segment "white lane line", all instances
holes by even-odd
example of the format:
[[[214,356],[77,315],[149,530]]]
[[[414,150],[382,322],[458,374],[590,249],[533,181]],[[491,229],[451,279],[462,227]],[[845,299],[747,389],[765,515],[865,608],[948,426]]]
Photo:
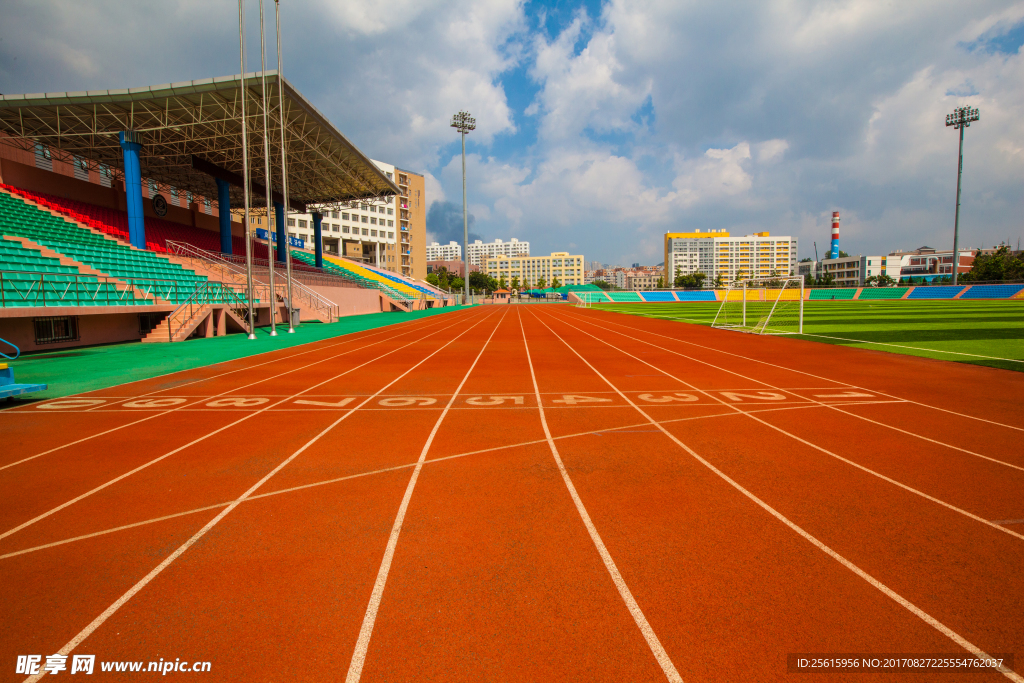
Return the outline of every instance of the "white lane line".
[[[109,534],[222,507],[229,505],[231,501],[226,501],[160,517],[145,520],[79,536],[69,538],[0,555],[0,560]],[[322,486],[362,477],[415,467],[416,462],[333,478],[250,496],[246,502]],[[546,438],[464,452],[452,455],[426,459],[424,465],[476,455],[547,443]],[[647,422],[638,424],[614,427],[596,431],[587,431],[552,437],[557,441],[578,438],[591,435],[598,436],[619,433],[628,433],[636,427],[647,426]],[[708,415],[661,420],[658,424],[671,424],[720,417],[739,417],[738,412],[727,412]],[[773,412],[821,407],[813,404],[798,406],[776,407],[757,410],[752,412]]]
[[[868,391],[872,391],[879,395],[904,401],[908,403],[978,421],[1024,432],[1024,428],[979,417],[904,398],[887,393],[817,375],[812,373],[727,351],[715,347],[698,344],[682,339],[642,328],[645,333],[665,338],[680,343],[708,350],[795,373],[821,380],[831,381],[846,387]],[[637,329],[611,321],[605,321],[610,324],[635,331]]]
[[[653,343],[626,333],[617,331],[588,321],[575,315],[575,319],[607,332],[619,335],[691,361],[762,385],[773,389],[791,394],[799,398],[817,403],[837,412],[916,438],[1014,469],[1024,471],[1023,467],[969,450],[949,443],[936,440],[914,432],[900,428],[890,424],[878,421],[856,413],[844,410],[839,406],[852,404],[838,404],[826,403],[798,395],[794,391],[777,387],[767,382],[746,376],[739,373]],[[891,398],[897,401],[919,405],[915,402],[897,398],[883,392],[875,392],[876,395]]]
[[[388,541],[357,639],[346,678],[346,683],[358,683],[364,666],[370,641],[396,548],[409,504],[428,451],[442,423],[453,403],[486,349],[507,313],[506,309],[498,321],[488,338],[478,353],[443,411],[436,421],[422,449],[406,488],[390,533]]]
[[[1023,359],[1011,359],[959,352],[895,344],[870,341],[816,334],[805,333],[797,336],[808,337],[816,337],[865,344],[888,346],[925,352],[957,355],[1011,362],[1024,363]]]
[[[56,654],[67,655],[86,639],[135,595],[147,585],[218,523],[277,473],[348,417],[357,411],[361,406],[373,399],[372,395],[347,412],[289,456],[210,521],[126,592],[60,649]],[[478,321],[418,362],[388,384],[385,389],[396,383],[445,348],[467,333],[491,315],[485,315]],[[42,673],[26,678],[24,683],[34,683],[46,675],[44,670]],[[331,378],[317,385],[318,387],[336,378]]]
[[[682,683],[682,679],[676,668],[631,592],[593,522],[566,469],[548,426],[540,396],[539,388],[520,312],[517,311],[535,393],[537,397],[539,413],[543,430],[550,450],[577,510],[616,588],[667,679],[674,683]]]
[[[168,413],[183,411],[205,400],[215,398],[237,390],[272,380],[284,375],[311,367],[314,365],[341,357],[375,345],[383,343],[416,331],[417,330],[410,330],[365,345],[342,353],[331,356],[297,368],[264,378],[255,382],[211,396],[201,398],[191,403],[187,403],[169,410],[158,412],[138,420],[121,425],[96,434],[81,438],[75,441],[61,445],[8,464],[0,466],[0,471],[38,458],[52,453],[120,430],[146,421],[155,418],[167,415]],[[347,339],[342,342],[295,354],[292,354],[283,358],[277,359],[235,370],[234,370],[184,384],[179,386],[196,383],[246,370],[252,369],[273,363],[294,358],[301,355],[321,351],[341,345],[343,343],[353,343],[352,339]],[[39,404],[33,404],[33,408],[37,409],[38,405],[59,400],[64,400],[71,397],[65,396],[66,397],[55,398]],[[159,390],[137,397],[123,398],[126,400],[148,396],[170,390]],[[83,411],[52,411],[53,413],[74,412],[85,412]],[[434,325],[425,325],[424,328],[428,329]],[[18,412],[33,412],[26,409]],[[354,341],[357,343],[362,341],[362,338]],[[387,330],[392,332],[394,328]],[[376,336],[376,334],[367,336]]]
[[[381,327],[361,337],[349,336],[361,334],[369,330],[363,330],[312,341],[283,349],[273,349],[243,357],[233,358],[203,366],[178,370],[151,377],[134,380],[117,385],[118,387],[174,375],[180,373],[215,367],[219,365],[282,352],[317,344],[316,348],[285,355],[248,366],[177,384],[173,389],[211,380],[217,378],[323,350],[351,341],[361,341],[366,338],[392,331],[398,327],[415,324],[435,317],[428,316]],[[32,404],[32,408],[47,402],[85,394],[90,394],[94,392],[85,392],[78,394],[52,398]],[[32,412],[29,408],[12,410],[0,411],[0,415],[7,413]],[[345,336],[344,340],[323,346],[318,346],[322,342],[340,338]],[[170,389],[161,389],[141,395],[146,396],[172,390]]]
[[[374,358],[302,391],[273,403],[269,403],[262,409],[249,413],[237,420],[208,433],[184,445],[141,465],[23,523],[5,532],[0,535],[1,540],[86,498],[122,480],[171,456],[239,424],[251,418],[261,414],[276,406],[293,399],[315,388],[326,384],[400,350],[447,329],[455,324],[430,333],[399,347]],[[308,367],[330,359],[324,359],[303,367]],[[287,374],[293,370],[282,374]]]
[[[987,653],[884,584],[803,529],[703,458],[664,427],[648,416],[644,410],[634,403],[567,342],[538,317],[538,321],[546,327],[570,350],[635,409],[682,449],[750,500],[805,539],[881,592],[980,660],[992,659]],[[1024,683],[1024,678],[1012,670],[1002,667],[997,670],[1009,679],[1019,683]]]
[[[993,523],[984,518],[928,494],[826,449],[781,428],[750,413],[742,411],[733,404],[728,403],[703,390],[697,388],[681,379],[666,372],[671,377],[686,387],[720,401],[723,405],[731,407],[755,421],[767,427],[822,453],[900,488],[980,523],[1024,541],[1024,535]],[[631,358],[652,368],[660,369],[644,360],[563,320],[562,323]],[[832,409],[832,405],[814,402],[820,406]],[[1000,461],[994,461],[1000,464],[1007,464]]]

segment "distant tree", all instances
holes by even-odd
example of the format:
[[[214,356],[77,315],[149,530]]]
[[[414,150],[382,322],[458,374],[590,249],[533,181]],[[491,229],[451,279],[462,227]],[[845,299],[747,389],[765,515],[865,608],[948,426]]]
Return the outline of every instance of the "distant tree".
[[[557,277],[553,277],[551,284],[552,289],[556,289],[562,286],[562,284]]]
[[[725,285],[725,283],[723,275],[719,273],[716,276],[713,283],[715,288],[723,288]]]
[[[815,285],[815,280],[813,276],[808,272],[804,277],[804,283],[805,287],[810,287]]]
[[[815,286],[822,287],[830,287],[835,285],[836,280],[833,274],[828,272],[824,272],[815,277]]]
[[[696,272],[691,274],[683,275],[678,276],[675,281],[675,285],[677,288],[688,289],[702,289],[707,275],[701,272]]]
[[[546,286],[547,282],[545,278],[543,277],[539,277],[536,282],[536,285],[538,289],[544,289]]]
[[[506,284],[505,276],[504,274],[500,274],[498,281],[498,289],[506,289]]]
[[[453,290],[463,290],[465,285],[463,278],[456,276],[449,281],[449,288]]]
[[[520,288],[520,282],[519,277],[516,276],[512,277],[510,285],[513,290],[519,290]]]
[[[771,279],[766,283],[766,287],[770,289],[776,289],[781,288],[782,285],[781,280],[777,279],[781,276],[780,275],[777,270],[771,270],[769,277],[773,279]]]
[[[812,262],[812,260],[810,257],[806,257],[806,258],[800,260],[801,263],[810,262]]]
[[[440,287],[439,279],[436,273],[429,273],[426,278],[426,282],[436,287]]]
[[[659,289],[663,289],[664,287],[664,279],[663,277],[659,277],[656,283],[656,288]]]
[[[974,258],[971,271],[963,275],[958,279],[967,282],[1004,281],[1011,281],[1024,279],[1024,253],[1013,254],[1007,245],[1002,245],[992,254],[980,254]]]
[[[605,291],[611,290],[614,288],[609,283],[603,280],[593,280],[592,284]]]
[[[497,288],[497,283],[488,274],[478,271],[474,271],[470,273],[469,281],[470,286],[473,290],[481,292],[492,291]]]

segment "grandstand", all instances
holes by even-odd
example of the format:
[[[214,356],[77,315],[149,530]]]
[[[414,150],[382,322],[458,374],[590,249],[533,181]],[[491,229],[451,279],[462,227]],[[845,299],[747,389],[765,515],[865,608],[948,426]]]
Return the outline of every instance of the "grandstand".
[[[346,315],[444,305],[452,300],[436,289],[378,268],[291,249],[294,278],[288,288],[284,263],[274,267],[275,287],[269,285],[271,257],[266,242],[252,239],[252,283],[246,273],[246,227],[236,214],[242,202],[240,93],[257,113],[263,73],[139,88],[113,95],[113,91],[35,95],[0,95],[0,325],[0,330],[28,351],[38,350],[40,342],[60,347],[133,339],[180,339],[186,334],[219,334],[288,319],[288,296],[301,318],[328,321]],[[399,195],[399,187],[356,148],[285,80],[268,71],[265,76],[270,95],[285,107],[290,210],[298,212],[334,210],[347,201]],[[250,203],[253,215],[268,216],[263,162],[258,153],[249,157]],[[76,331],[62,339],[42,339],[32,331],[42,307],[48,316],[70,316],[61,328]],[[170,190],[171,199],[160,207],[142,197],[142,185]],[[281,130],[271,131],[271,167],[279,167]],[[270,190],[275,207],[286,201],[276,187]],[[124,130],[127,110],[135,130]],[[47,163],[40,166],[38,150],[44,150]],[[96,128],[119,134],[95,136]]]

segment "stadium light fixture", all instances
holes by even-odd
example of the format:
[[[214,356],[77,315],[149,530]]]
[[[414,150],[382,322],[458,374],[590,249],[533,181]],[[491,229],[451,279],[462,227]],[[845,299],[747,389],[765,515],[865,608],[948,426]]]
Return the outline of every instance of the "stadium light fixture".
[[[465,298],[464,303],[469,304],[469,288],[470,272],[468,258],[468,211],[466,187],[466,171],[465,138],[470,131],[475,130],[475,120],[467,111],[461,111],[451,118],[451,127],[456,128],[460,134],[462,146],[462,174],[463,196],[464,236],[464,288]]]
[[[964,129],[979,120],[979,109],[970,107],[959,107],[951,114],[946,116],[946,126],[960,130],[959,141],[959,151],[957,184],[952,263],[952,284],[956,285],[958,281],[959,256],[958,247],[958,228],[961,192],[962,163],[963,153]]]
[[[255,320],[253,306],[252,249],[251,240],[249,181],[246,106],[247,94],[245,80],[244,19],[244,0],[238,0],[239,14],[240,60],[240,74],[242,158],[244,206],[243,219],[244,223],[243,227],[246,249],[246,264],[249,329],[248,340],[255,340],[254,328]]]

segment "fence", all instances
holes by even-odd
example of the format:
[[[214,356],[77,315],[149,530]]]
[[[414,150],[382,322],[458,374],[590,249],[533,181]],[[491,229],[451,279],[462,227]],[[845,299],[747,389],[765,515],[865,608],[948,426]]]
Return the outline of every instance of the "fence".
[[[22,271],[0,271],[0,307],[37,307],[137,305],[155,304],[154,297],[173,302],[178,300],[180,294],[178,281],[146,278],[114,278],[106,276]]]

